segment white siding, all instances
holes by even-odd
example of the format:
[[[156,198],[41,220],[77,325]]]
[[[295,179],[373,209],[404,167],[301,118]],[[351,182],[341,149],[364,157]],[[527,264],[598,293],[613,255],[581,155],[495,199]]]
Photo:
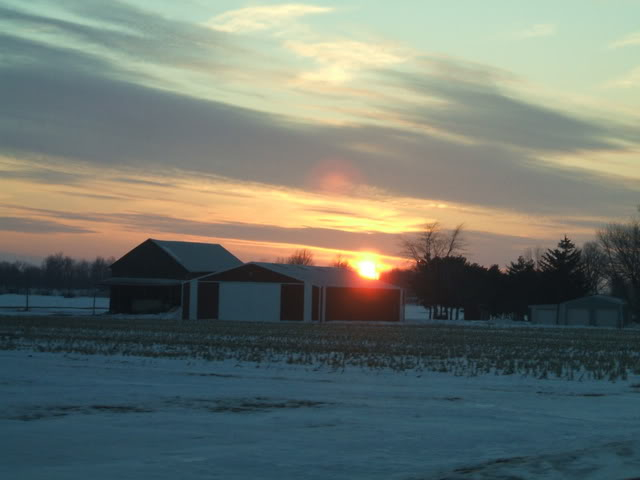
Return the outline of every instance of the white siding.
[[[619,316],[618,309],[612,309],[602,308],[596,310],[596,325],[600,326],[617,327],[619,320]]]
[[[198,317],[198,282],[195,278],[189,282],[189,320],[196,320]]]
[[[555,325],[557,316],[557,311],[554,307],[554,309],[532,309],[532,323],[538,324]]]
[[[588,309],[584,308],[569,308],[567,311],[567,325],[589,325],[590,313]]]
[[[270,322],[280,320],[280,296],[281,286],[277,283],[224,282],[220,282],[219,299],[219,320]]]

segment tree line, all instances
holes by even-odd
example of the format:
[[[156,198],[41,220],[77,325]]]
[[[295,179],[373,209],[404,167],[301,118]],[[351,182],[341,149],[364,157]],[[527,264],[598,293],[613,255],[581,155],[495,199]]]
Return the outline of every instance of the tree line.
[[[463,255],[466,246],[462,224],[450,231],[444,231],[438,223],[427,224],[422,232],[415,237],[403,240],[403,254],[412,261],[412,268],[407,270],[396,269],[382,275],[383,280],[403,286],[416,297],[417,301],[430,311],[432,318],[448,319],[456,318],[463,309],[466,318],[479,319],[502,316],[523,320],[528,311],[528,306],[535,304],[556,304],[586,295],[606,293],[626,300],[635,316],[640,316],[640,219],[633,219],[627,222],[612,223],[596,231],[596,240],[584,244],[580,249],[565,235],[554,248],[529,250],[512,262],[503,270],[497,265],[486,267],[471,262]]]
[[[100,282],[110,276],[109,266],[116,261],[114,257],[105,258],[98,255],[93,261],[81,259],[76,259],[59,252],[46,256],[39,266],[21,261],[10,262],[6,261],[0,261],[0,293],[24,293],[28,290],[32,293],[50,294],[57,291],[67,295],[72,295],[74,290],[91,290],[96,288]]]

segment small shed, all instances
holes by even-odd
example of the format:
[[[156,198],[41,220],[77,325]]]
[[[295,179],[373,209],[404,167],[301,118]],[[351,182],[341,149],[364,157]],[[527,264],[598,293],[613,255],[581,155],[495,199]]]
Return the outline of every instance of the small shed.
[[[319,322],[332,321],[374,321],[399,322],[404,320],[404,303],[402,288],[377,280],[367,279],[350,270],[340,268],[253,262],[225,271],[208,275],[184,283],[183,290],[184,298],[183,319],[212,319],[266,322],[289,321]]]
[[[615,297],[603,295],[592,295],[570,300],[559,304],[533,305],[529,306],[531,322],[535,324],[578,326],[589,326],[623,328],[629,321],[629,312],[625,301]]]
[[[567,325],[584,325],[623,328],[628,321],[628,311],[626,302],[619,298],[603,295],[592,295],[564,302],[560,304],[559,315],[559,323]]]
[[[241,261],[220,245],[216,244],[148,239],[127,253],[110,266],[112,277],[102,282],[110,287],[110,311],[114,313],[153,313],[165,311],[181,305],[182,284],[186,280],[209,273],[228,269],[235,266],[242,265]]]
[[[541,304],[537,305],[529,305],[529,316],[531,323],[535,324],[550,325],[556,325],[558,322],[558,310],[559,306],[556,304]]]

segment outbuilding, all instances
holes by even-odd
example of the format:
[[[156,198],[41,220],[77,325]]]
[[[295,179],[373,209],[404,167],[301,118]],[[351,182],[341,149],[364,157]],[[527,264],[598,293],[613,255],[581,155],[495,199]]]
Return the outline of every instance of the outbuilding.
[[[530,321],[535,324],[552,325],[558,325],[558,314],[559,304],[540,304],[538,305],[530,305],[529,308]]]
[[[628,321],[627,317],[628,313],[627,305],[624,300],[614,297],[602,295],[594,295],[571,300],[560,304],[560,323],[567,325],[585,325],[623,328]]]
[[[529,306],[532,323],[574,326],[592,326],[622,328],[628,323],[629,312],[625,301],[615,297],[603,295],[592,295],[571,300],[555,305],[533,305]]]
[[[404,320],[403,292],[401,288],[378,280],[366,279],[351,270],[340,268],[252,262],[225,271],[204,276],[184,283],[183,288],[183,319],[210,319],[265,322],[292,321],[317,322],[336,321],[372,321],[399,322]]]
[[[242,264],[242,262],[219,244],[212,244],[191,242],[148,239],[130,251],[110,266],[112,277],[102,282],[110,287],[110,312],[115,313],[154,313],[166,311],[181,305],[182,285],[184,281],[210,273],[225,270]]]

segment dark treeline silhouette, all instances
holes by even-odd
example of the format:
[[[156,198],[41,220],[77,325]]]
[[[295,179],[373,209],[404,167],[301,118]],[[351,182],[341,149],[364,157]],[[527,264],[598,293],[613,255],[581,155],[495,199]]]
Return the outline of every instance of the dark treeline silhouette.
[[[636,314],[640,314],[640,220],[632,220],[627,223],[614,223],[598,230],[596,242],[587,242],[581,250],[565,235],[554,248],[527,252],[508,264],[505,270],[494,264],[488,268],[468,261],[464,254],[465,244],[462,224],[451,231],[443,231],[438,223],[427,224],[423,232],[414,238],[403,240],[404,255],[412,260],[413,266],[408,270],[395,269],[382,275],[382,280],[404,287],[411,296],[428,310],[432,318],[448,319],[457,318],[463,308],[466,319],[484,319],[501,315],[524,321],[530,304],[556,304],[586,295],[607,293],[625,299]]]
[[[113,257],[105,258],[98,256],[92,261],[74,259],[60,252],[46,256],[39,267],[26,262],[18,261],[11,262],[5,261],[0,261],[0,293],[25,293],[28,289],[32,293],[51,294],[55,292],[71,295],[77,290],[92,290],[99,286],[100,281],[110,276],[109,267],[115,260]]]

